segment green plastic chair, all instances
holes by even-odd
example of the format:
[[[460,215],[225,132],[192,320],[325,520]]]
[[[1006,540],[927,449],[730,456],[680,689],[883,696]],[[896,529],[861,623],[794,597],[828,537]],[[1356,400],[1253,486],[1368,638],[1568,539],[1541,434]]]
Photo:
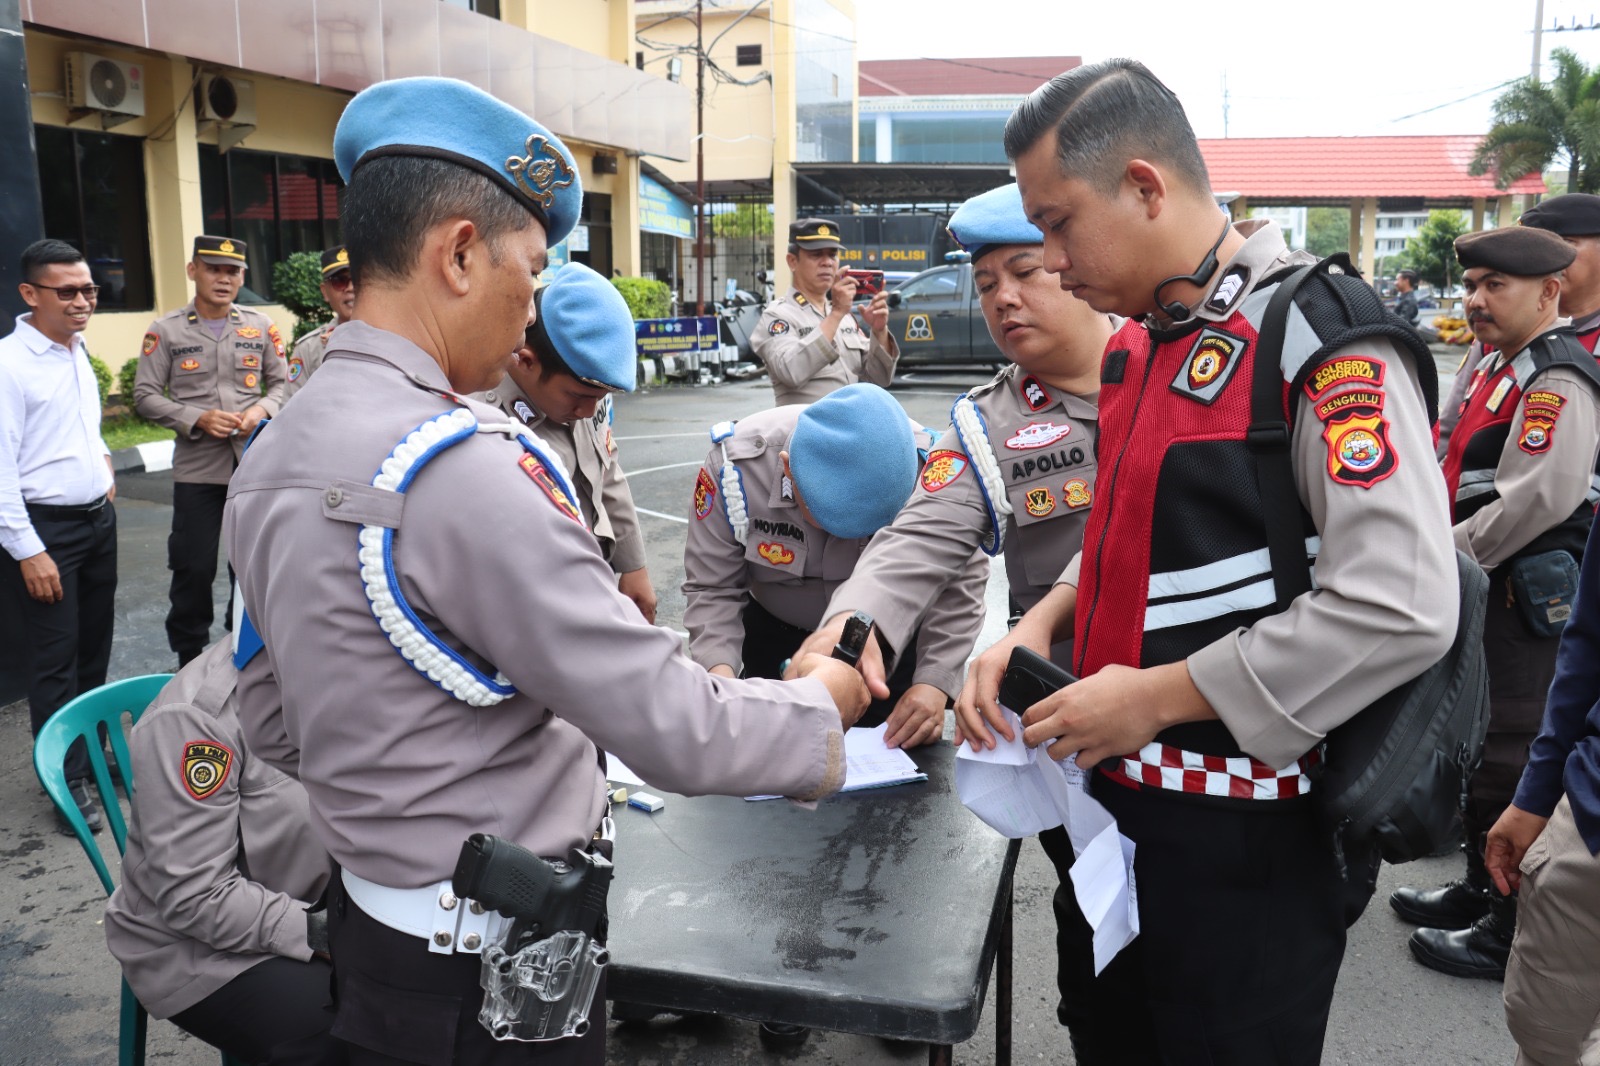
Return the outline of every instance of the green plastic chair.
[[[102,743],[109,743],[121,775],[123,796],[130,800],[135,787],[123,719],[127,713],[135,723],[173,675],[157,674],[118,680],[81,695],[58,710],[39,731],[33,750],[35,772],[53,803],[70,824],[74,833],[88,856],[108,897],[116,887],[88,825],[70,793],[64,767],[68,750],[80,737],[86,741],[95,785],[119,855],[125,851],[127,828],[106,761]],[[124,978],[121,984],[118,1066],[144,1066],[148,1016]],[[244,1066],[224,1052],[221,1066]]]

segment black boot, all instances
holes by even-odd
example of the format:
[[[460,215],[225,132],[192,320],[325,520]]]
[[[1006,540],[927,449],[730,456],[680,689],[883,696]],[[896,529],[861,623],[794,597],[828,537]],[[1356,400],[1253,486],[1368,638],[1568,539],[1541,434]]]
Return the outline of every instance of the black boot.
[[[1415,931],[1409,941],[1413,955],[1425,966],[1453,976],[1504,979],[1515,930],[1516,896],[1491,895],[1489,912],[1467,929],[1454,931],[1424,928]]]
[[[1496,895],[1479,850],[1470,846],[1466,849],[1467,872],[1465,877],[1434,889],[1425,890],[1406,887],[1396,890],[1390,897],[1390,905],[1402,920],[1433,930],[1464,930],[1489,913],[1491,898]]]

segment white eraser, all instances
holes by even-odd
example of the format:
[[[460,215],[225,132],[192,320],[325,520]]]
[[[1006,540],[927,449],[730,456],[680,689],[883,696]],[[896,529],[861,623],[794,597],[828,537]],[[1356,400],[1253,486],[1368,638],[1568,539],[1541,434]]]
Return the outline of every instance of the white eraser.
[[[627,801],[628,805],[652,813],[664,809],[664,802],[661,797],[645,792],[633,792],[628,797]]]

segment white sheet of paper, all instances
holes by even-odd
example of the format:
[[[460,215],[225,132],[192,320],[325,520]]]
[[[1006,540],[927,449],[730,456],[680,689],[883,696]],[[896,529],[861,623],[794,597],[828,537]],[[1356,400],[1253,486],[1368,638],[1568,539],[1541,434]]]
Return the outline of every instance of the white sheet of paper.
[[[846,779],[839,792],[849,792],[928,780],[903,749],[886,747],[884,741],[887,727],[886,723],[875,728],[851,728],[844,733],[844,750],[846,761]],[[753,795],[745,797],[748,801],[761,801],[782,798],[775,795]]]
[[[607,751],[606,756],[606,780],[614,784],[633,786],[641,786],[645,784],[643,780],[616,756]]]
[[[1096,974],[1137,935],[1139,927],[1133,865],[1135,844],[1118,831],[1112,815],[1088,793],[1088,773],[1076,765],[1075,757],[1059,762],[1048,757],[1043,748],[1029,749],[1022,743],[1020,718],[1004,707],[1016,738],[1009,742],[997,733],[995,749],[975,751],[964,745],[957,753],[956,786],[963,803],[987,824],[1007,837],[1018,838],[1065,825],[1077,857],[1070,873],[1075,896],[1092,929]]]

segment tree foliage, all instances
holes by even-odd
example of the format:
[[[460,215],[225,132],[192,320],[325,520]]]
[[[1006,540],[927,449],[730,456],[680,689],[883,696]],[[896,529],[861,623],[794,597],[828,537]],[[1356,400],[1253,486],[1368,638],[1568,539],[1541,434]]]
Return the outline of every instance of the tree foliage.
[[[666,283],[653,278],[631,277],[612,278],[612,283],[619,291],[628,305],[634,320],[669,317],[671,304],[670,291]]]
[[[711,234],[718,238],[745,238],[771,236],[774,232],[773,215],[766,203],[738,203],[733,210],[712,215]]]
[[[126,361],[118,371],[118,394],[124,405],[132,411],[134,402],[133,397],[139,361],[139,356]]]
[[[1468,171],[1474,175],[1491,174],[1501,190],[1523,177],[1542,172],[1560,161],[1570,173],[1566,192],[1595,192],[1600,189],[1600,68],[1591,69],[1569,50],[1557,48],[1550,57],[1556,73],[1546,84],[1530,76],[1514,83],[1494,101],[1494,122],[1478,149]]]
[[[106,364],[97,357],[89,354],[88,358],[90,367],[96,381],[101,408],[103,409],[107,402],[112,381],[112,376]]]
[[[276,299],[298,318],[292,335],[296,339],[334,317],[332,309],[322,297],[320,287],[322,279],[319,252],[302,250],[273,265],[273,282]]]
[[[1405,248],[1392,262],[1394,270],[1409,268],[1416,271],[1421,279],[1432,283],[1442,290],[1448,290],[1457,271],[1454,241],[1469,229],[1467,221],[1461,212],[1452,210],[1433,210],[1416,235],[1407,242]]]
[[[1349,233],[1350,213],[1348,208],[1312,207],[1307,210],[1307,226],[1306,249],[1320,259],[1336,253],[1349,251]]]

